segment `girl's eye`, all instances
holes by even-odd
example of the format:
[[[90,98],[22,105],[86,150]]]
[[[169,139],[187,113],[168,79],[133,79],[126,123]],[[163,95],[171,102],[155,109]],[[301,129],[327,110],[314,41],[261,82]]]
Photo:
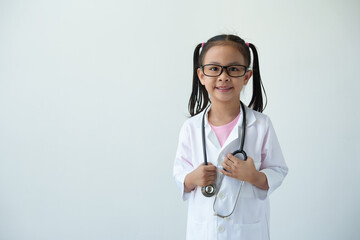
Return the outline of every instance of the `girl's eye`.
[[[209,68],[211,69],[209,70],[214,71],[218,71],[219,69],[219,68],[214,66]]]
[[[228,69],[232,72],[240,71],[240,68],[238,67],[231,67]]]

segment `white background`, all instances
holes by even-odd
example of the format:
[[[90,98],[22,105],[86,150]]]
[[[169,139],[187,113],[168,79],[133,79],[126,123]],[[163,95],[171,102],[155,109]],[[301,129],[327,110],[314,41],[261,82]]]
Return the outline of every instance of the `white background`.
[[[223,33],[238,34],[258,48],[262,78],[268,95],[268,106],[264,113],[271,117],[289,168],[289,173],[283,184],[271,197],[271,235],[274,240],[333,239],[360,239],[360,183],[359,176],[360,164],[359,63],[360,49],[360,2],[355,0],[322,1],[306,0],[294,2],[284,0],[270,1],[167,1],[163,0],[141,1],[92,1],[0,0],[0,240],[11,240],[176,239],[185,239],[187,203],[182,202],[172,176],[172,169],[180,127],[187,117],[187,106],[192,80],[192,56],[195,46],[215,35]],[[243,100],[248,100],[249,85]]]

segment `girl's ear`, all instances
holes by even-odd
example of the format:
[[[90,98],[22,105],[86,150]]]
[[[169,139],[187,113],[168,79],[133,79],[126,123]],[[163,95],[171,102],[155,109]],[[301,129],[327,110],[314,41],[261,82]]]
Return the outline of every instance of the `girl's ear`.
[[[202,85],[205,85],[204,78],[205,75],[204,74],[199,67],[197,70],[197,74],[200,81]]]
[[[251,77],[252,77],[253,73],[253,71],[252,70],[248,70],[244,76],[244,85],[246,85]]]

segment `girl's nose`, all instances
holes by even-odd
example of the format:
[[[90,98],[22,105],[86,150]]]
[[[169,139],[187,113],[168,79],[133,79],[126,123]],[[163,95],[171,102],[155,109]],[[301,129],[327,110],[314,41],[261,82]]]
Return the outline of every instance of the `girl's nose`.
[[[229,81],[230,79],[230,77],[227,72],[226,69],[223,69],[222,73],[220,73],[222,74],[218,76],[218,80],[221,81]]]

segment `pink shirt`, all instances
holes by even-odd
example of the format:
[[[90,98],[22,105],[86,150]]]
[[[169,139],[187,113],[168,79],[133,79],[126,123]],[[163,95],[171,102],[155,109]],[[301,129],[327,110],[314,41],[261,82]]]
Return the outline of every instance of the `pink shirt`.
[[[240,116],[241,112],[240,112],[236,118],[228,124],[220,126],[213,126],[213,125],[209,123],[211,127],[215,133],[219,141],[221,148],[233,129],[236,125]]]

